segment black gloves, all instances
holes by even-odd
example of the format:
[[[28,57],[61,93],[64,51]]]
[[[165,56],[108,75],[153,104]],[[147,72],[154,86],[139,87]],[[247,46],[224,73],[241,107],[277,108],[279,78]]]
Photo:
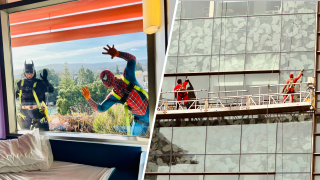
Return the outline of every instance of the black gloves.
[[[43,81],[49,81],[47,79],[48,73],[46,69],[43,69],[43,73],[41,74],[40,72],[40,77],[41,77]]]

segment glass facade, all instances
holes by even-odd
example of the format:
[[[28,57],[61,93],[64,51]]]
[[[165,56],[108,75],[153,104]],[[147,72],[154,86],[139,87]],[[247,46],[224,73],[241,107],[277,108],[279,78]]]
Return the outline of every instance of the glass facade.
[[[223,1],[179,1],[169,47],[167,62],[162,87],[162,92],[173,91],[178,79],[188,78],[191,84],[186,86],[196,90],[205,89],[209,91],[196,94],[196,98],[205,98],[213,96],[207,92],[242,90],[249,90],[245,92],[239,92],[239,95],[253,95],[258,93],[258,89],[249,86],[280,84],[284,84],[291,74],[298,76],[300,70],[304,68],[304,74],[301,81],[306,83],[308,77],[314,77],[315,65],[316,5],[315,1],[254,1],[247,2]],[[281,114],[264,114],[237,116],[211,117],[178,119],[156,119],[151,144],[145,179],[150,180],[305,180],[311,179],[313,151],[312,147],[313,123],[313,112],[288,112]],[[174,100],[173,93],[162,93],[160,99]],[[272,92],[280,92],[282,88],[271,87]],[[261,93],[269,93],[268,87],[261,89]],[[320,168],[315,166],[315,172],[320,172]],[[233,96],[237,93],[228,93],[227,96]],[[306,89],[307,85],[302,85],[301,89]],[[320,152],[320,146],[315,149]]]
[[[265,115],[233,116],[212,118],[192,119],[162,119],[155,122],[152,141],[150,148],[148,163],[146,168],[146,172],[165,172],[169,173],[182,172],[211,172],[215,173],[252,172],[275,172],[274,178],[279,179],[283,176],[294,175],[303,177],[310,176],[311,168],[312,148],[311,144],[312,136],[312,114],[283,114],[267,116]],[[239,179],[250,179],[249,175],[240,175]],[[205,175],[205,179],[211,177],[216,178],[211,175]],[[155,178],[150,175],[150,179]],[[263,175],[258,177],[263,179]],[[228,179],[228,176],[222,176]]]

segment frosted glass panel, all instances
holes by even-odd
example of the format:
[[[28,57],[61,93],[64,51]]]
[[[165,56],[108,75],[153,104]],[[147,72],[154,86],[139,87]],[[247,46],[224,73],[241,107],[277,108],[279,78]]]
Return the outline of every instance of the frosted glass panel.
[[[280,53],[269,53],[267,54],[248,54],[246,55],[245,70],[269,70],[273,69],[275,70],[279,69]]]
[[[198,19],[196,20],[182,20],[181,23],[181,28],[184,31],[180,31],[179,50],[179,54],[180,56],[191,55],[207,55],[211,54],[212,31],[212,29],[213,19]]]
[[[240,155],[207,155],[206,157],[205,172],[239,172],[239,161]]]
[[[176,73],[177,63],[177,59],[179,58],[175,57],[167,57],[166,67],[165,69],[165,73]]]
[[[247,18],[243,17],[238,17],[234,18],[220,18],[214,19],[213,34],[212,50],[212,54],[234,54],[245,53],[246,39],[246,30]]]
[[[283,52],[300,51],[314,51],[315,47],[314,48],[315,42],[315,14],[300,14],[298,15],[283,15],[282,18],[282,28],[281,47],[281,51]]]
[[[178,62],[178,71],[176,72],[209,72],[210,70],[210,65],[211,57],[209,56],[193,56],[189,57],[179,57]]]
[[[174,24],[173,25],[171,38],[170,47],[168,54],[170,56],[177,56],[178,54],[179,37],[179,31],[180,25],[180,21],[173,21]]]
[[[247,44],[246,49],[247,53],[252,53],[273,52],[280,52],[280,47],[281,25],[281,17],[280,15],[278,16],[268,16],[252,17],[248,17],[247,36]]]
[[[310,69],[314,70],[314,52],[301,52],[297,53],[282,53],[281,56],[281,62],[280,69],[283,70],[297,70],[306,69],[304,70]]]

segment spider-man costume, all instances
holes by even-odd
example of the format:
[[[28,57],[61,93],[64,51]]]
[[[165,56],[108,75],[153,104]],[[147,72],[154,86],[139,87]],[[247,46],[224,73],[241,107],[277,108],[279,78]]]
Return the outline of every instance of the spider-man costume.
[[[287,79],[286,84],[286,86],[285,84],[282,91],[283,93],[285,89],[286,91],[284,92],[289,93],[294,93],[294,89],[295,85],[291,83],[296,83],[302,75],[303,74],[301,71],[297,78],[293,78],[293,74],[290,74],[289,77],[291,78]],[[290,95],[290,103],[294,102],[293,101],[293,96],[295,95]],[[283,102],[284,103],[288,95],[284,95]]]
[[[145,135],[149,126],[149,112],[148,99],[144,93],[140,91],[136,90],[136,88],[144,88],[137,82],[135,74],[136,60],[135,56],[128,53],[119,51],[118,57],[123,59],[127,61],[127,65],[123,73],[124,80],[120,78],[116,78],[112,72],[108,70],[105,70],[100,73],[100,78],[104,85],[108,87],[113,87],[113,92],[111,92],[101,104],[96,103],[92,98],[87,100],[92,108],[99,112],[103,112],[107,110],[116,103],[120,103],[124,104],[124,102],[115,97],[115,94],[121,97],[125,96],[127,94],[125,100],[129,107],[129,109],[132,113],[134,117],[134,120],[131,127],[131,135],[141,136]],[[125,80],[129,81],[130,85],[124,82]],[[135,85],[135,88],[130,87],[128,86]],[[131,90],[127,89],[131,88]]]
[[[186,92],[175,92],[174,94],[177,99],[177,101],[185,100],[185,105],[187,105],[189,99],[187,90]],[[186,86],[189,82],[189,80],[187,80],[183,83],[179,83],[179,84],[175,86],[174,91],[184,91],[186,90]],[[179,107],[180,101],[177,106],[177,110]]]

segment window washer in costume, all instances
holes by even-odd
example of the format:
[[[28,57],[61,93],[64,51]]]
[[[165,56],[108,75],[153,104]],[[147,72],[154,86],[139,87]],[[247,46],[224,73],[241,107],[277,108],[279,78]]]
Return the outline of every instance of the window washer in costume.
[[[290,74],[289,77],[291,78],[287,79],[286,83],[283,88],[281,92],[282,94],[283,92],[287,94],[289,93],[294,93],[294,89],[295,85],[292,83],[296,83],[303,74],[303,68],[300,72],[300,73],[297,78],[294,78],[293,74]],[[294,95],[292,94],[290,97],[290,103],[294,102],[293,101],[293,97]],[[283,99],[283,103],[285,103],[285,101],[288,95],[285,95]]]
[[[108,52],[104,52],[101,54],[109,54],[111,58],[118,57],[123,59],[127,61],[127,64],[123,74],[122,78],[116,78],[112,72],[108,70],[105,70],[100,73],[100,79],[106,87],[111,87],[114,89],[112,91],[101,104],[96,103],[92,98],[91,100],[90,92],[87,87],[83,87],[81,92],[90,105],[93,109],[99,112],[103,112],[107,111],[110,107],[116,103],[124,104],[125,111],[126,117],[127,131],[127,135],[145,136],[146,133],[149,126],[149,106],[148,95],[141,85],[138,82],[135,75],[136,61],[135,56],[125,52],[118,51],[113,47],[108,46],[103,48]],[[134,121],[132,122],[132,126],[130,129],[130,125],[128,113],[127,114],[128,109],[131,111],[134,117]]]
[[[16,93],[16,97],[19,101],[20,105],[20,111],[18,119],[18,122],[22,130],[23,129],[28,129],[39,128],[40,130],[49,131],[48,118],[48,113],[47,108],[45,102],[45,93],[47,92],[52,93],[54,90],[53,86],[49,83],[47,78],[48,74],[46,69],[43,70],[43,74],[39,74],[42,79],[36,79],[36,71],[34,67],[33,60],[31,64],[25,64],[25,78],[19,81],[17,84],[18,87]]]
[[[187,92],[175,92],[174,94],[177,99],[177,101],[185,100],[185,102],[184,102],[187,108],[189,108],[189,102],[186,100],[189,100],[188,92],[186,90],[187,90],[186,86],[189,82],[189,81],[187,78],[183,84],[181,79],[178,79],[177,81],[178,85],[175,86],[174,91],[185,91]],[[177,111],[179,108],[180,102],[178,102],[177,105]]]

